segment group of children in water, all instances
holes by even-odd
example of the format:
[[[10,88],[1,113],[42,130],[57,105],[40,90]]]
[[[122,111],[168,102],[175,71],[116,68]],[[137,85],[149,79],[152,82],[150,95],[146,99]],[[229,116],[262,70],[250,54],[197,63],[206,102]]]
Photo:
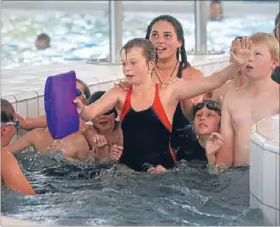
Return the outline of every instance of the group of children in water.
[[[76,81],[77,97],[73,101],[77,106],[77,110],[80,115],[80,127],[79,131],[57,141],[53,139],[47,127],[46,115],[31,119],[23,118],[14,112],[12,105],[5,100],[1,99],[2,179],[8,187],[24,194],[36,194],[22,173],[12,153],[24,150],[32,146],[39,152],[51,152],[62,151],[66,159],[72,162],[107,162],[120,163],[135,171],[143,171],[153,173],[163,173],[174,167],[176,162],[183,159],[188,161],[197,160],[203,161],[217,172],[223,171],[228,167],[249,164],[250,129],[253,124],[266,117],[279,113],[279,85],[271,80],[271,74],[279,63],[279,43],[273,35],[266,33],[256,33],[248,37],[235,38],[232,43],[230,62],[228,66],[208,77],[204,77],[201,71],[191,66],[187,60],[183,28],[179,21],[173,17],[164,15],[156,18],[149,24],[145,38],[138,38],[128,41],[121,50],[121,63],[125,79],[106,92],[98,91],[91,95],[87,85],[80,80]],[[9,144],[16,131],[15,126],[30,130],[15,142]]]

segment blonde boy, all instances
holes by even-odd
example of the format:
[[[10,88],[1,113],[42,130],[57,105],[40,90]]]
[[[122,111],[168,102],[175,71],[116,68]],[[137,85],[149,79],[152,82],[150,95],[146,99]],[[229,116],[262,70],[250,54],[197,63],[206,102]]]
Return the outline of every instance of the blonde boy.
[[[229,92],[225,97],[222,108],[221,133],[224,138],[224,144],[218,152],[216,162],[217,167],[220,167],[224,165],[229,166],[245,165],[249,164],[249,146],[250,142],[251,126],[262,119],[275,114],[279,113],[279,85],[271,80],[271,75],[279,62],[279,44],[277,40],[274,36],[267,33],[263,33],[259,32],[254,34],[249,37],[252,43],[252,53],[248,63],[245,68],[244,73],[248,80],[246,84]]]

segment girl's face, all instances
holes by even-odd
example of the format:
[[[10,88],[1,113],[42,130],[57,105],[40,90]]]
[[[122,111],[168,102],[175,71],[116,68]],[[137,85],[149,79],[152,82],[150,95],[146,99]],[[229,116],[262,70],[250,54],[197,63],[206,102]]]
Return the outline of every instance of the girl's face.
[[[156,47],[157,55],[158,59],[161,60],[169,58],[176,56],[177,50],[177,49],[181,47],[182,43],[183,42],[179,41],[174,27],[170,22],[166,21],[157,21],[152,27],[149,39],[155,46]]]
[[[126,53],[125,49],[121,51],[121,60],[123,73],[125,77],[130,84],[134,84],[137,85],[142,84],[149,74],[150,71],[153,67],[153,60],[148,63],[144,55],[143,57],[143,52],[142,48],[138,47],[133,47]]]

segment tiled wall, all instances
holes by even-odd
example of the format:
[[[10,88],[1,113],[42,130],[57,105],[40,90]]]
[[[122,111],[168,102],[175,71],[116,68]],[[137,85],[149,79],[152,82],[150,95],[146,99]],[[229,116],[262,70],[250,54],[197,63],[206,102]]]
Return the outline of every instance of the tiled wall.
[[[265,119],[253,126],[252,130],[250,154],[250,188],[251,206],[254,208],[260,208],[263,212],[266,219],[273,225],[279,226],[279,177],[279,161],[280,157],[279,150],[279,115],[276,115]]]
[[[44,87],[47,77],[53,75],[73,70],[76,72],[76,76],[88,85],[92,93],[99,90],[107,90],[114,86],[114,82],[121,80],[123,76],[120,65],[104,63],[96,64],[76,62],[74,63],[62,64],[54,63],[49,65],[24,67],[19,67],[14,69],[2,70],[2,85],[1,89],[3,98],[9,100],[15,108],[15,111],[23,117],[36,117],[45,114],[44,105]],[[225,67],[228,63],[228,55],[211,55],[209,56],[188,56],[189,62],[195,67],[201,70],[205,76],[208,76],[215,71]],[[12,140],[16,140],[26,132],[25,130],[19,130],[17,134]]]
[[[14,69],[4,70],[2,72],[2,92],[3,98],[8,99],[13,105],[16,111],[23,117],[35,117],[44,114],[44,87],[46,79],[49,75],[54,75],[72,70],[75,70],[77,78],[79,78],[89,85],[91,92],[94,92],[100,90],[107,90],[113,87],[114,83],[122,79],[123,78],[120,65],[99,64],[75,63],[70,64],[52,64],[47,66],[35,67],[22,67]],[[205,76],[208,76],[215,71],[220,69],[228,64],[228,56],[223,55],[221,56],[206,56],[194,57],[190,56],[190,61],[192,65],[201,70]],[[14,82],[18,81],[18,83]]]

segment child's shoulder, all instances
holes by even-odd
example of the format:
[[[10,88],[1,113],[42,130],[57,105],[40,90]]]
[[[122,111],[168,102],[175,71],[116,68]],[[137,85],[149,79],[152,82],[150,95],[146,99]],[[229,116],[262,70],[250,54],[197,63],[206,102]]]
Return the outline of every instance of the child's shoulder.
[[[196,68],[191,66],[188,67],[183,70],[182,78],[183,77],[184,79],[191,80],[199,80],[203,78],[204,76],[203,72]]]

